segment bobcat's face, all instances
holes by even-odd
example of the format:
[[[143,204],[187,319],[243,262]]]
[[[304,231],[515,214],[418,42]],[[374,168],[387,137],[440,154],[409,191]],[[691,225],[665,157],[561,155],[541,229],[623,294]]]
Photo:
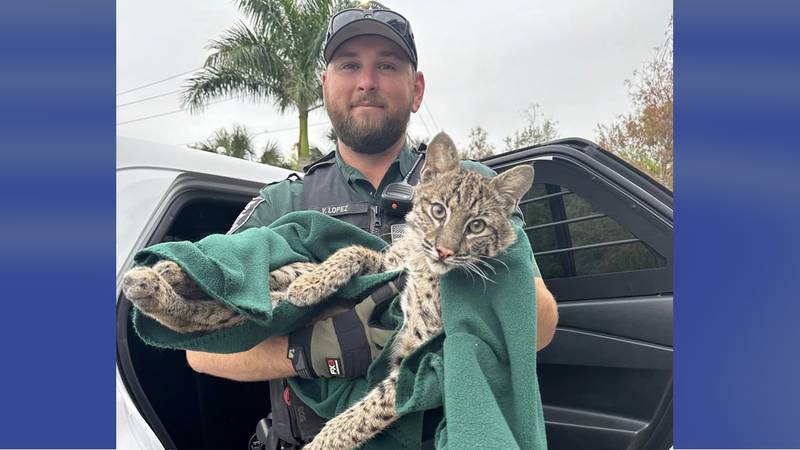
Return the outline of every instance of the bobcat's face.
[[[483,259],[491,259],[512,245],[516,239],[516,233],[508,221],[518,201],[531,186],[533,179],[533,169],[529,166],[515,167],[491,179],[474,172],[462,169],[456,149],[447,135],[440,132],[430,144],[420,182],[417,187],[413,208],[405,218],[412,236],[418,239],[429,267],[434,273],[442,274],[454,268],[461,268],[477,273],[481,272],[479,264],[488,264]]]
[[[459,170],[442,175],[432,183],[427,183],[418,187],[414,208],[407,218],[407,222],[418,237],[429,267],[434,273],[443,274],[457,266],[468,270],[484,258],[492,258],[512,244],[516,240],[516,235],[491,186],[490,180],[475,172]]]

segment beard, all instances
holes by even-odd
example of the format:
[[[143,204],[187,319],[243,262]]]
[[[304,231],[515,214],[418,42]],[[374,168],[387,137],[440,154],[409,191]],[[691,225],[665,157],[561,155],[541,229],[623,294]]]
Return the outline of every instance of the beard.
[[[386,109],[386,103],[367,99],[371,103],[383,105],[382,113],[374,117],[367,117],[360,119],[356,119],[351,112],[350,103],[346,104],[344,108],[339,108],[326,103],[326,109],[337,136],[341,141],[356,153],[367,154],[378,154],[385,151],[394,144],[405,134],[410,116],[411,104],[393,113]]]

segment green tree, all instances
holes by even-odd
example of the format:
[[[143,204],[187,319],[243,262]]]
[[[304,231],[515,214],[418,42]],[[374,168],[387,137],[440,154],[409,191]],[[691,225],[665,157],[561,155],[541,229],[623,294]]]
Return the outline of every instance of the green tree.
[[[476,126],[471,129],[469,135],[469,142],[466,147],[459,151],[461,159],[472,159],[479,160],[494,155],[495,151],[495,147],[488,142],[488,132],[480,126]]]
[[[343,0],[236,0],[236,4],[249,20],[249,24],[240,23],[225,31],[219,39],[211,41],[208,47],[211,52],[200,71],[189,79],[183,93],[183,103],[192,112],[200,111],[214,99],[241,97],[256,101],[269,99],[282,114],[290,110],[297,111],[299,119],[299,161],[309,161],[308,118],[309,112],[322,106],[321,73],[325,68],[322,53],[328,18],[336,11],[349,6],[351,2]]]
[[[231,129],[221,128],[215,131],[212,136],[203,141],[189,145],[189,147],[204,151],[221,154],[247,160],[253,160],[255,156],[254,147],[252,140],[245,126],[238,124],[234,124]]]
[[[654,56],[639,70],[634,71],[634,77],[624,82],[634,106],[633,112],[618,116],[617,121],[607,125],[598,124],[596,130],[598,144],[625,159],[665,185],[672,188],[673,184],[673,48],[672,18],[670,19],[663,44],[655,48]]]
[[[277,141],[271,140],[266,143],[260,159],[261,163],[292,170],[294,169],[284,156],[280,150]]]
[[[311,145],[309,149],[309,153],[310,159],[311,161],[315,161],[321,158],[326,154],[329,152],[323,152],[323,149],[315,145]]]
[[[328,131],[325,136],[326,143],[326,147],[331,151],[336,150],[338,143],[338,137],[334,128],[332,126]]]
[[[286,162],[286,166],[281,166],[288,168],[292,170],[302,170],[308,163],[316,161],[324,156],[329,151],[322,152],[324,151],[314,144],[309,147],[309,160],[306,164],[301,164],[298,160],[297,155],[297,151],[298,143],[293,144],[293,150],[290,157]]]
[[[506,151],[513,150],[554,140],[558,137],[558,122],[546,116],[541,112],[539,104],[534,103],[529,105],[527,109],[522,112],[527,122],[521,129],[503,139],[506,146]]]

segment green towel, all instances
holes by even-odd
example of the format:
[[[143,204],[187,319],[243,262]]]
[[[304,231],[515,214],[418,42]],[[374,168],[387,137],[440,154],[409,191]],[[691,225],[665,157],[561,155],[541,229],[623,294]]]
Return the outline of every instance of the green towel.
[[[491,283],[455,270],[441,278],[443,332],[403,360],[398,384],[397,407],[403,418],[362,447],[366,450],[419,449],[425,411],[444,405],[444,418],[437,427],[437,449],[546,449],[545,432],[536,371],[536,308],[534,294],[532,251],[523,230],[516,228],[518,239],[490,273]],[[386,246],[385,242],[351,225],[315,212],[297,212],[288,214],[267,227],[250,229],[234,235],[212,235],[196,243],[176,242],[158,244],[138,252],[136,262],[149,265],[160,259],[171,259],[180,265],[209,295],[250,318],[245,324],[209,333],[179,334],[134,311],[133,320],[136,331],[145,342],[159,347],[228,353],[246,350],[267,337],[284,334],[305,324],[336,299],[359,299],[384,282],[397,276],[397,272],[356,277],[329,300],[308,308],[298,308],[285,302],[271,312],[267,275],[270,270],[295,261],[322,261],[338,249],[355,243],[378,250]],[[297,378],[288,380],[297,394],[322,417],[332,417],[345,409],[388,373],[390,343],[370,367],[366,378],[351,379],[327,378],[308,380]],[[385,314],[399,327],[403,317],[396,300]]]

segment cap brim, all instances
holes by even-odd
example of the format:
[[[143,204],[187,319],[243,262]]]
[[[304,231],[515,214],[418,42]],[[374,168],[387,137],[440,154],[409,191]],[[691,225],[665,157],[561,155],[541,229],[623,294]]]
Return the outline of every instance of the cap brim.
[[[377,35],[389,39],[399,46],[406,54],[410,61],[416,66],[415,56],[408,46],[395,30],[386,24],[376,20],[366,18],[351,22],[340,29],[328,40],[324,50],[324,58],[326,62],[330,62],[336,50],[346,41],[354,37],[365,35]]]

